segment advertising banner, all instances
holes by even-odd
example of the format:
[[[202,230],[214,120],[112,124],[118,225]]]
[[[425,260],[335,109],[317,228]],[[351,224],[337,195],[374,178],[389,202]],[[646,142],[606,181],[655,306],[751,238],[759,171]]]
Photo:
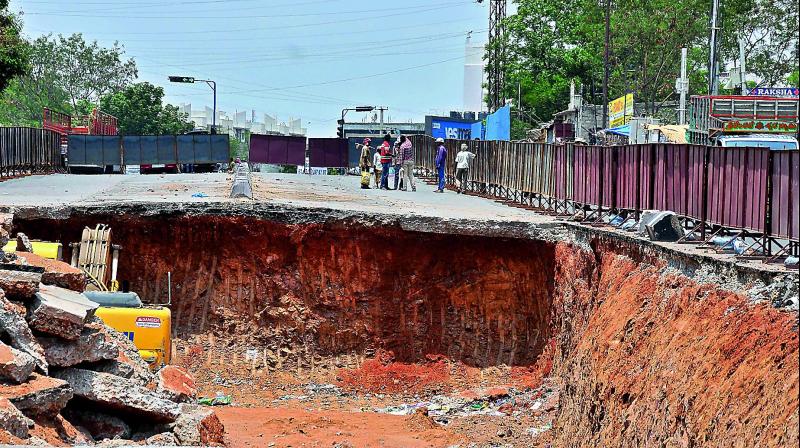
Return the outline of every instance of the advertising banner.
[[[623,125],[627,123],[634,113],[634,98],[632,93],[614,100],[609,103],[609,127],[614,127]]]

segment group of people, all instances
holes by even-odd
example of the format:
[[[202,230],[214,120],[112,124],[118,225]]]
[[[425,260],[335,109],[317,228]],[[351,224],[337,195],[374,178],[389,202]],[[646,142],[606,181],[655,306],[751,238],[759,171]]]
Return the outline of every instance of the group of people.
[[[391,135],[386,134],[382,143],[372,154],[371,139],[365,138],[362,144],[357,146],[361,149],[360,166],[362,172],[361,189],[370,189],[370,181],[374,174],[375,187],[385,190],[391,189],[407,191],[410,186],[412,191],[416,191],[416,184],[413,173],[414,169],[414,149],[410,138],[402,135],[392,144]],[[393,188],[389,188],[389,180],[390,170],[394,171],[394,177]]]
[[[414,167],[414,150],[411,139],[402,134],[392,145],[391,135],[387,134],[378,148],[372,154],[371,139],[365,137],[363,144],[357,145],[361,150],[360,167],[362,173],[361,184],[361,189],[370,189],[370,180],[374,178],[376,188],[389,190],[389,178],[390,170],[394,170],[394,190],[407,191],[409,185],[412,191],[417,191],[413,173]],[[455,157],[456,171],[456,179],[458,183],[458,193],[463,193],[470,166],[476,155],[468,150],[468,144],[462,144],[460,150]],[[447,160],[447,151],[444,138],[436,138],[437,152],[435,160],[438,178],[437,193],[444,193],[445,183],[445,168]]]

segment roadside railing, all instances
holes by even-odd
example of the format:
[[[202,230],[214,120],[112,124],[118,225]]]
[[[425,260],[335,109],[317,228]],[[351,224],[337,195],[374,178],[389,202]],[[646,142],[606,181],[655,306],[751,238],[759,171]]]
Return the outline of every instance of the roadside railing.
[[[583,145],[450,140],[445,143],[448,152],[445,170],[447,186],[455,187],[455,156],[463,142],[476,156],[468,173],[464,188],[469,193],[502,200],[508,204],[595,225],[617,225],[639,219],[643,210],[669,210],[679,216],[687,232],[681,243],[708,243],[716,236],[747,239],[748,245],[739,257],[760,257],[769,260],[800,253],[800,150],[773,151],[763,148],[730,148],[674,144],[648,144],[603,147]],[[422,176],[436,177],[435,160],[437,145],[430,136],[413,136],[417,168]]]
[[[61,139],[59,134],[54,131],[36,128],[22,127],[0,127],[0,179],[22,175],[41,173],[49,173],[63,170],[61,151]]]

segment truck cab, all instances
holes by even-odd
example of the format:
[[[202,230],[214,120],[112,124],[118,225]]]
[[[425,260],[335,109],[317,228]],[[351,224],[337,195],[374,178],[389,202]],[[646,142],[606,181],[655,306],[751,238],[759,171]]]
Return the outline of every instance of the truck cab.
[[[777,151],[784,150],[794,150],[798,149],[798,140],[794,137],[783,135],[752,134],[750,135],[740,135],[720,136],[717,140],[717,146],[726,147],[759,147]]]

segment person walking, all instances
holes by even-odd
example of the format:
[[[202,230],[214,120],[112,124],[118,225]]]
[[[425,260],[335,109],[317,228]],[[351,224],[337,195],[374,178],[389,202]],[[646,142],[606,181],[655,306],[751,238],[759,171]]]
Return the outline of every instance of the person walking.
[[[456,156],[456,178],[458,182],[458,192],[459,194],[463,192],[471,162],[477,156],[468,150],[468,144],[461,144],[460,150]]]
[[[411,191],[416,191],[415,181],[413,176],[414,164],[414,150],[412,144],[411,139],[403,135],[401,136],[400,153],[401,164],[403,172],[403,182],[404,184],[403,191],[407,191],[410,185]]]
[[[389,190],[388,183],[388,178],[389,170],[392,164],[392,158],[391,135],[386,134],[383,142],[379,149],[380,149],[380,153],[382,169],[381,181],[380,188],[385,190]]]
[[[375,188],[380,188],[381,177],[382,173],[382,168],[380,152],[380,148],[376,148],[373,158],[373,168],[375,180]]]
[[[447,150],[445,147],[443,138],[437,138],[435,142],[439,145],[438,147],[437,154],[435,160],[435,165],[437,170],[438,178],[438,188],[434,192],[440,193],[444,193],[445,179],[445,165],[447,157]]]
[[[370,179],[369,170],[372,164],[371,155],[371,150],[370,145],[372,139],[366,138],[363,140],[363,144],[356,144],[356,146],[361,148],[361,153],[360,157],[359,166],[361,170],[361,189],[370,189],[369,185]]]

